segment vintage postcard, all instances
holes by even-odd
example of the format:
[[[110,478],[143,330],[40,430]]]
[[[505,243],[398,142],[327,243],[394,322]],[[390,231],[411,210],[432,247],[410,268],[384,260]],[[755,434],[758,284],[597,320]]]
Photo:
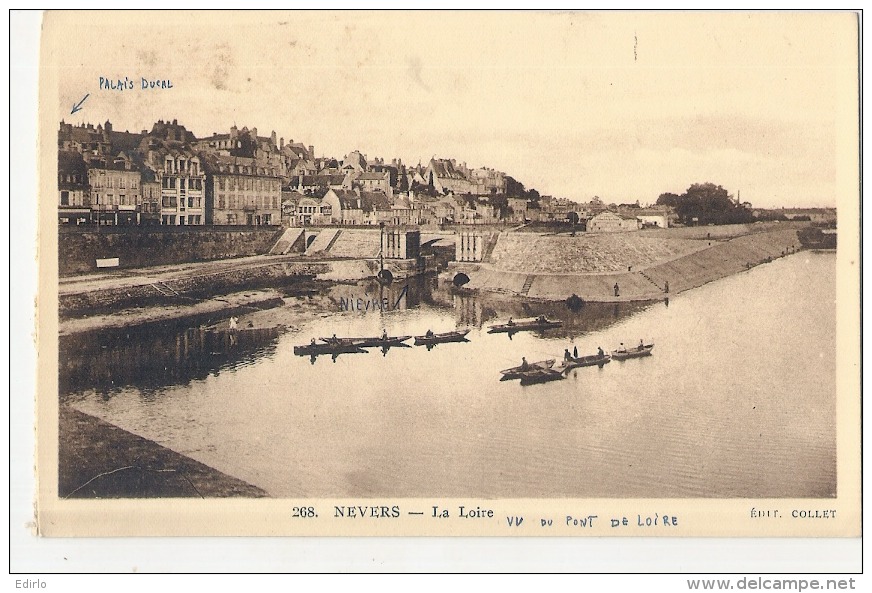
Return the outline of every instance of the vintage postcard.
[[[37,529],[44,536],[277,535],[858,537],[860,532],[859,20],[853,12],[515,12],[441,11],[181,12],[49,11],[43,16],[39,108],[40,196]]]

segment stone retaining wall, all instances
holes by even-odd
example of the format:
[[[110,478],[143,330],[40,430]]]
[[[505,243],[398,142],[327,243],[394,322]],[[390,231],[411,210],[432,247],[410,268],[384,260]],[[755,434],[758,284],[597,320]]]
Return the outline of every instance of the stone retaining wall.
[[[104,228],[97,230],[78,231],[65,229],[59,233],[58,256],[59,274],[63,276],[95,271],[97,259],[119,258],[119,268],[133,268],[241,257],[268,253],[282,235],[284,229],[280,227],[242,227],[230,229],[183,227],[160,227],[144,228],[134,227]]]

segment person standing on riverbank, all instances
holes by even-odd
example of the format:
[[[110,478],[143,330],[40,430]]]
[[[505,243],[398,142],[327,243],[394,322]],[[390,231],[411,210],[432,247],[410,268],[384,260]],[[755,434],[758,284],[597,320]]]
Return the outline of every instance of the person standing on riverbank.
[[[619,297],[620,296],[620,292],[618,283],[616,282],[614,286],[614,295],[615,297]]]
[[[229,321],[229,335],[230,345],[232,346],[236,345],[237,341],[237,328],[238,318],[232,315]]]

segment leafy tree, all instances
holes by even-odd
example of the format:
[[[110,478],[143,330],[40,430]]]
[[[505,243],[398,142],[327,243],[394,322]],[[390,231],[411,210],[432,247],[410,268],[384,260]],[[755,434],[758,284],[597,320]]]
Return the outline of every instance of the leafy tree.
[[[679,195],[672,193],[667,192],[660,195],[655,204],[672,207],[677,207],[678,204],[681,198]]]
[[[753,214],[741,205],[735,203],[727,191],[722,186],[711,183],[695,183],[688,188],[685,193],[680,196],[673,194],[662,194],[658,199],[657,204],[674,207],[680,221],[684,224],[731,224],[749,222],[753,220]]]
[[[491,194],[488,198],[489,204],[494,207],[500,218],[505,218],[508,216],[510,208],[509,208],[507,196],[499,194]]]
[[[506,193],[507,197],[514,197],[518,198],[522,197],[526,197],[525,194],[526,190],[523,184],[519,182],[510,176],[506,176]]]

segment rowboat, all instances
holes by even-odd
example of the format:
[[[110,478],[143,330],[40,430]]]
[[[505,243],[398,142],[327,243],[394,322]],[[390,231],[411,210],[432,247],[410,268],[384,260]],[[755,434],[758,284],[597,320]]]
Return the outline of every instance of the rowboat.
[[[597,365],[602,366],[610,362],[612,358],[610,354],[603,354],[601,357],[598,353],[594,355],[586,356],[574,358],[571,360],[575,361],[578,367],[584,367]]]
[[[564,359],[558,364],[553,367],[552,370],[560,372],[565,373],[580,366],[575,359],[569,358],[571,359]]]
[[[626,350],[616,350],[611,353],[612,358],[616,360],[625,360],[631,358],[637,358],[651,355],[653,350],[654,344],[649,344]]]
[[[544,317],[540,319],[524,320],[516,321],[511,323],[494,325],[489,328],[488,333],[511,333],[521,331],[529,331],[542,330],[562,327],[563,321],[551,321]]]
[[[554,369],[535,369],[537,370],[528,371],[523,373],[520,379],[520,383],[522,386],[547,382],[558,380],[566,379],[565,373]]]
[[[322,344],[310,344],[299,346],[294,346],[294,354],[298,356],[316,356],[326,354],[332,354],[334,355],[346,353],[360,353],[366,351],[355,345],[350,343],[340,344]]]
[[[534,370],[550,369],[554,365],[555,361],[554,358],[537,362],[528,363],[528,368],[525,370],[523,366],[519,366],[500,371],[502,375],[501,381],[517,379],[521,378],[524,373]]]
[[[469,333],[470,329],[420,336],[415,336],[414,341],[414,345],[431,345],[441,343],[468,341],[465,336]]]
[[[402,342],[409,340],[412,336],[397,336],[393,337],[389,336],[387,338],[381,337],[355,338],[320,338],[321,341],[328,345],[351,345],[358,348],[385,347],[397,346],[402,345]]]

